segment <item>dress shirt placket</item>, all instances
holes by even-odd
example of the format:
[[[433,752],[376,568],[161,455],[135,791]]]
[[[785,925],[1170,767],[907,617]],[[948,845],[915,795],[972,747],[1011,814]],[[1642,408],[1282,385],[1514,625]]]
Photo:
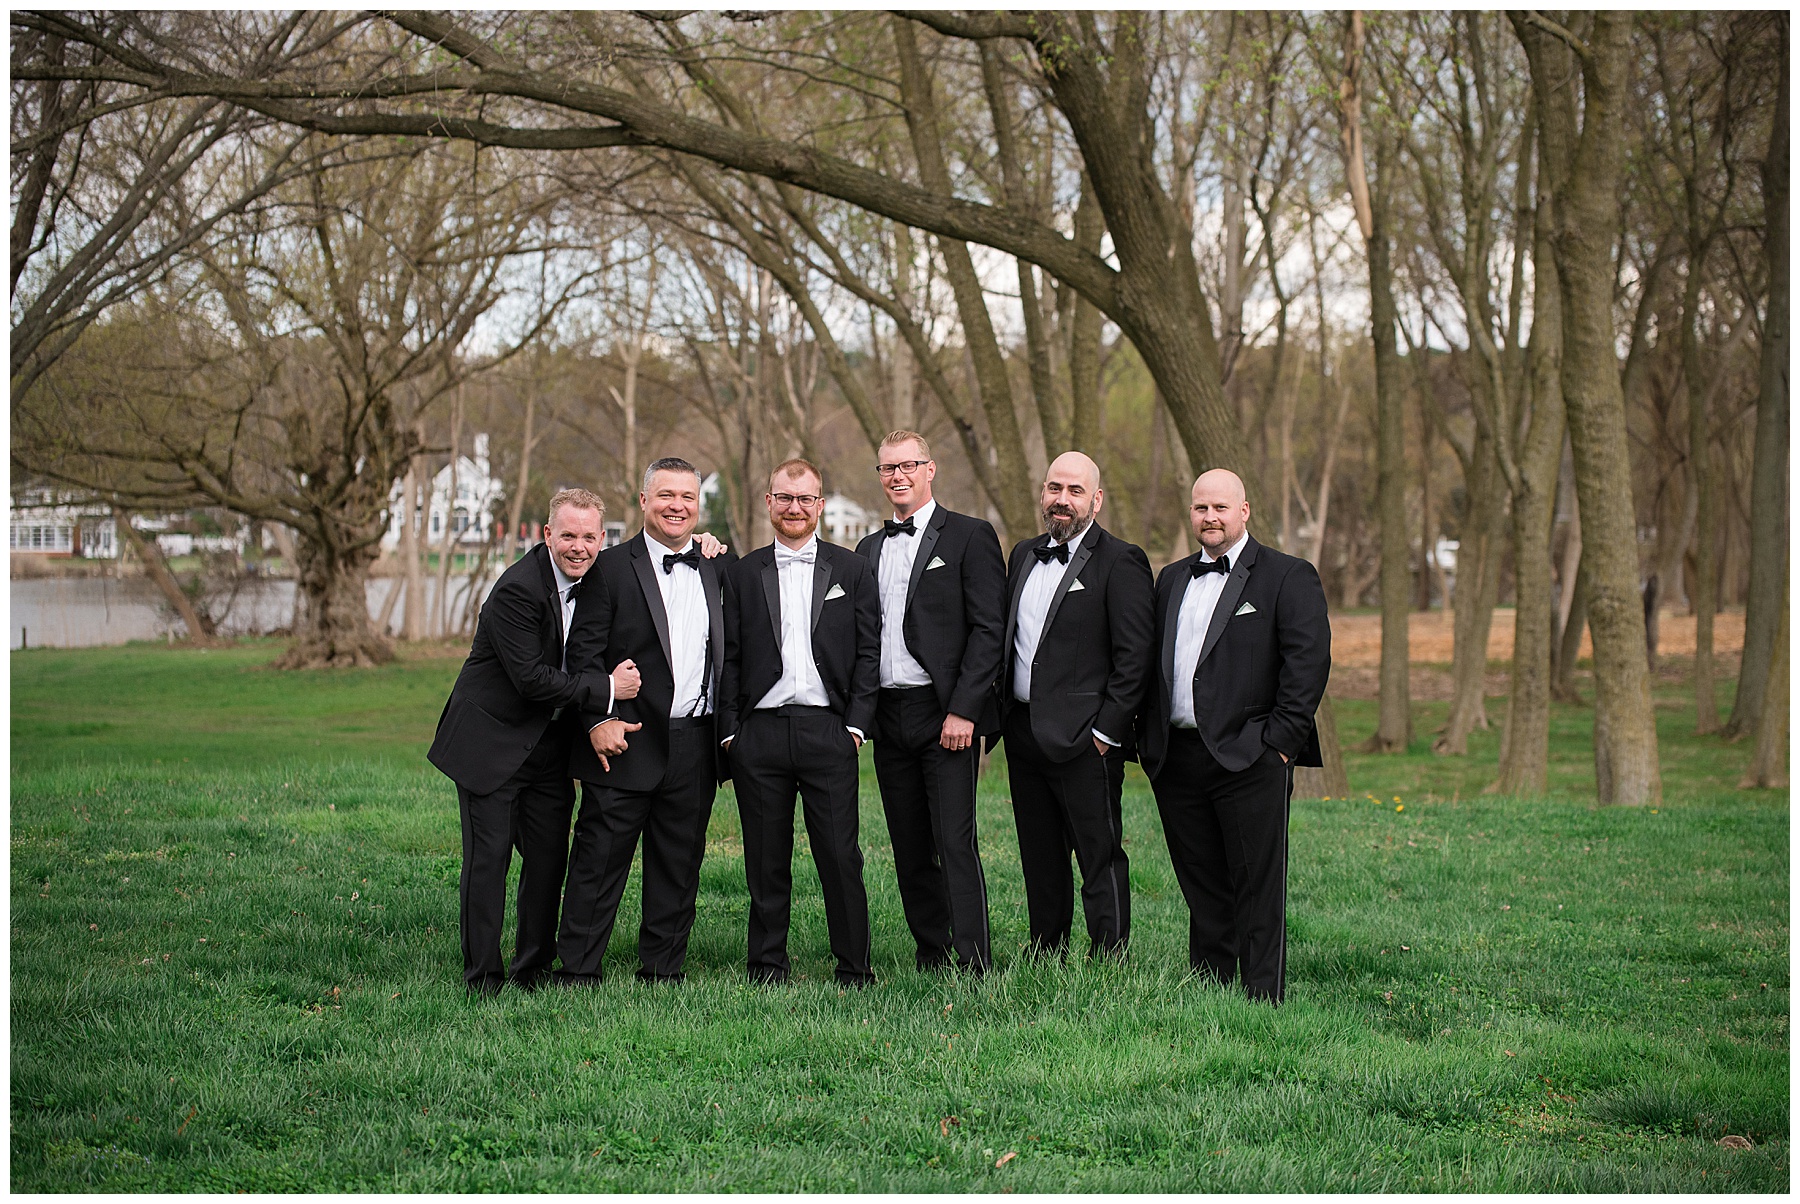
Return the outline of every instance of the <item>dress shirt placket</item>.
[[[1172,726],[1186,728],[1198,726],[1193,684],[1201,651],[1215,611],[1228,579],[1228,573],[1215,572],[1190,577],[1178,610],[1175,652],[1172,669],[1170,722]],[[1230,565],[1236,565],[1249,540],[1246,532],[1224,555]],[[1201,560],[1208,563],[1219,558],[1201,552]]]
[[[880,685],[884,688],[924,686],[932,683],[929,674],[914,658],[905,644],[904,623],[909,584],[924,532],[936,507],[935,501],[929,501],[911,516],[917,533],[885,537],[879,554],[878,573],[882,619],[880,666]]]

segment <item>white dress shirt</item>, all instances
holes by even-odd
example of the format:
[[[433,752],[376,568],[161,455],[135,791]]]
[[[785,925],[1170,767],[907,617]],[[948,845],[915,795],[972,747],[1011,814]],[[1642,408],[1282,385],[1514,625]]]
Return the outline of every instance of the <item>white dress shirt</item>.
[[[781,617],[783,675],[756,705],[754,709],[769,709],[783,705],[828,706],[828,698],[814,660],[811,635],[811,616],[814,573],[818,543],[816,535],[801,548],[793,550],[778,542],[773,546],[778,575]]]
[[[911,654],[906,645],[903,630],[909,583],[923,535],[936,508],[935,500],[930,500],[912,515],[916,534],[884,537],[878,559],[878,580],[882,618],[880,661],[880,685],[884,688],[920,687],[932,684],[929,674]]]
[[[670,718],[704,715],[712,712],[707,680],[707,645],[710,633],[710,619],[704,585],[699,568],[685,563],[673,565],[672,571],[664,571],[663,558],[671,550],[646,533],[645,545],[659,589],[667,621],[674,690],[670,711]],[[674,554],[686,554],[695,547],[691,536],[683,547],[674,550]]]
[[[774,545],[781,609],[783,675],[753,709],[770,709],[784,705],[829,706],[829,699],[814,661],[811,627],[812,598],[818,543],[816,533],[801,549],[789,549],[778,541]],[[846,725],[859,741],[865,737],[860,729]]]
[[[1214,572],[1189,578],[1179,608],[1175,640],[1171,705],[1171,726],[1183,728],[1197,727],[1193,685],[1200,655],[1217,605],[1226,585],[1228,573]],[[1249,539],[1247,531],[1225,554],[1234,572]],[[1209,563],[1217,559],[1202,548],[1200,561]]]
[[[1052,601],[1064,576],[1073,571],[1075,554],[1093,526],[1092,521],[1068,542],[1070,560],[1067,566],[1054,560],[1039,560],[1031,569],[1021,594],[1015,630],[1014,651],[1015,656],[1012,687],[1016,701],[1030,703],[1032,663]],[[1093,736],[1117,748],[1119,741],[1093,728]],[[1059,545],[1053,539],[1047,546],[1053,548]]]

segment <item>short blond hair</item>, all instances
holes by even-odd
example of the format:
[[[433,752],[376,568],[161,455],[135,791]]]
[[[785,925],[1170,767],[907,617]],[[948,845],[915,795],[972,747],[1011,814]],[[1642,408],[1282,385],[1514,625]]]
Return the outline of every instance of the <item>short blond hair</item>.
[[[558,510],[565,506],[595,510],[603,520],[605,515],[605,504],[599,496],[585,488],[565,488],[557,491],[550,500],[546,522],[546,526],[553,525]]]
[[[928,442],[923,435],[915,431],[901,429],[893,431],[884,436],[879,446],[883,447],[901,444],[910,441],[917,443],[924,460],[932,460],[932,453]]]
[[[806,459],[797,457],[786,460],[775,466],[770,475],[770,491],[773,492],[776,479],[783,476],[793,479],[800,477],[803,473],[810,473],[819,483],[819,489],[823,493],[823,479],[821,470],[813,463]]]

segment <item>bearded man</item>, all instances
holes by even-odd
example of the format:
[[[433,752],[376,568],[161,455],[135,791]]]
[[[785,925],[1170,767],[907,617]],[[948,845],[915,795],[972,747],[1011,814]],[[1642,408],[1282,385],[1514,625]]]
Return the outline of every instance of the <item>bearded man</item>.
[[[1079,868],[1090,955],[1124,955],[1130,930],[1128,859],[1122,847],[1121,796],[1125,760],[1134,759],[1133,725],[1150,665],[1152,623],[1150,570],[1144,550],[1110,535],[1097,524],[1104,500],[1098,465],[1080,452],[1067,452],[1050,464],[1039,500],[1047,533],[1016,544],[1008,568],[1010,595],[999,684],[1004,742],[1027,896],[1030,948],[1035,953],[1065,955],[1070,941],[1074,898],[1070,854]]]

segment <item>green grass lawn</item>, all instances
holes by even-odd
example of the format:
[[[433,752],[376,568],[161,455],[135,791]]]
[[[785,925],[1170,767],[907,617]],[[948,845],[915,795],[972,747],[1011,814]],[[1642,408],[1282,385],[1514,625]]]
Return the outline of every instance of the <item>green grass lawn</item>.
[[[1434,760],[1424,748],[1443,707],[1422,706],[1411,756],[1351,759],[1353,797],[1293,806],[1288,1005],[1272,1011],[1186,977],[1186,916],[1146,784],[1133,769],[1124,802],[1136,921],[1128,965],[1023,964],[1024,895],[1000,760],[983,781],[981,818],[999,971],[980,983],[915,974],[871,772],[864,773],[863,829],[880,983],[847,996],[832,984],[816,875],[797,866],[793,986],[752,989],[741,976],[746,902],[736,810],[726,790],[715,810],[686,985],[670,990],[635,983],[636,875],[599,990],[464,1000],[456,926],[459,841],[454,789],[422,757],[458,662],[415,658],[380,670],[279,674],[264,667],[280,646],[264,641],[206,653],[159,647],[14,653],[12,667],[12,1189],[17,1190],[1128,1190],[1785,1191],[1789,1183],[1788,795],[1733,789],[1749,750],[1696,739],[1678,691],[1660,697],[1668,800],[1656,810],[1594,808],[1588,710],[1557,710],[1552,798],[1514,801],[1480,794],[1494,770],[1495,734],[1479,734],[1466,761]],[[1343,703],[1346,742],[1373,729],[1374,704]],[[1720,1148],[1724,1133],[1749,1136],[1751,1151]]]

